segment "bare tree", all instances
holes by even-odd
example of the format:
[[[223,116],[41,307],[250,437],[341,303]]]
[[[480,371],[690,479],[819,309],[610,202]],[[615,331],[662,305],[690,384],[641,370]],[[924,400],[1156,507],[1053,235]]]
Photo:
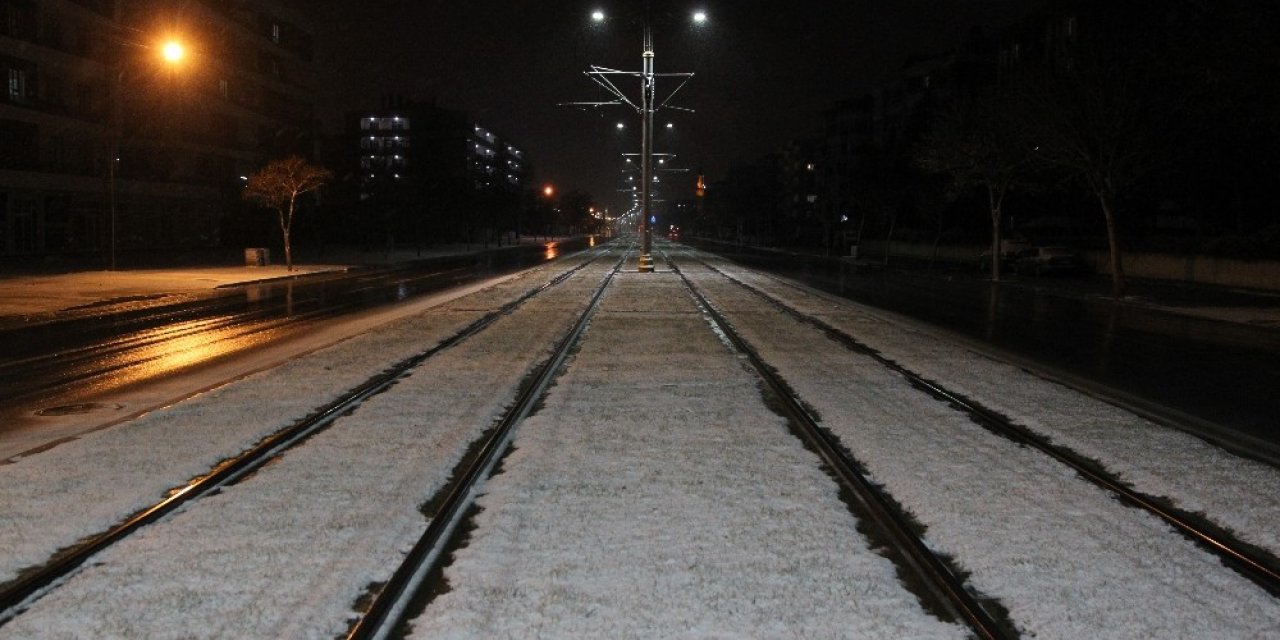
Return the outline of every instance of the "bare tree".
[[[290,235],[298,196],[316,190],[332,177],[332,173],[322,167],[312,165],[300,156],[292,156],[272,161],[259,171],[249,176],[243,195],[246,200],[259,203],[278,212],[287,270],[293,270]]]
[[[1159,43],[1132,35],[1143,31],[1135,28],[1122,33],[1098,34],[1066,47],[1026,75],[1020,85],[1026,99],[1030,139],[1037,161],[1083,183],[1097,200],[1105,221],[1113,295],[1124,296],[1125,283],[1118,229],[1122,199],[1131,194],[1142,181],[1154,176],[1163,161],[1162,145],[1179,127],[1176,119],[1178,95],[1162,58]]]
[[[916,150],[914,161],[919,168],[950,175],[956,191],[982,187],[987,193],[991,225],[991,276],[993,281],[999,281],[1001,276],[1001,230],[1005,195],[1025,177],[1028,166],[1028,155],[1014,115],[1014,102],[994,89],[988,93],[957,101],[937,115],[930,130]]]

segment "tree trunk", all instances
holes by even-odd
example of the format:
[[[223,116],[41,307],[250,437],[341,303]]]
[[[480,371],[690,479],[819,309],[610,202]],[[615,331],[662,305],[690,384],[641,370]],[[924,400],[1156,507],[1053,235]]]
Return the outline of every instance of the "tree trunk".
[[[1110,267],[1112,279],[1112,290],[1114,298],[1122,298],[1125,292],[1125,282],[1114,211],[1111,196],[1104,190],[1099,189],[1097,193],[1105,218],[1110,258]]]
[[[883,256],[883,264],[886,268],[889,263],[893,236],[896,225],[897,214],[895,212],[891,217],[886,239],[886,241]]]
[[[293,271],[293,266],[291,253],[290,230],[292,217],[293,213],[294,201],[290,199],[287,217],[282,211],[280,221],[281,226],[286,267],[287,271]]]
[[[1001,278],[1001,234],[1002,204],[1005,190],[1000,189],[998,195],[995,187],[989,184],[987,187],[989,196],[992,229],[991,262],[991,274],[993,282],[999,282]]]

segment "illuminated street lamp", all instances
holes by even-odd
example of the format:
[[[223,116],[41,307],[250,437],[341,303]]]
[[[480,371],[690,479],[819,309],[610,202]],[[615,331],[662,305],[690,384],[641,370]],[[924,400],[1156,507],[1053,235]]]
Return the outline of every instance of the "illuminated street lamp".
[[[652,205],[654,114],[658,107],[656,99],[656,85],[655,58],[651,25],[646,14],[643,37],[642,68],[642,98],[641,102],[642,122],[641,177],[641,215],[640,226],[642,234],[642,246],[638,270],[642,272],[652,272],[654,268],[651,254],[652,250],[652,226],[655,222]],[[698,12],[694,17],[694,21],[700,24],[706,21],[706,13]]]
[[[658,75],[685,78],[686,83],[693,73],[671,73],[657,74],[654,69],[655,59],[651,24],[646,10],[643,28],[642,70],[638,72],[621,71],[593,65],[587,75],[601,87],[613,94],[616,99],[608,102],[587,102],[565,103],[566,106],[587,107],[597,107],[611,105],[627,105],[640,112],[642,124],[641,137],[641,181],[639,230],[642,236],[642,246],[638,269],[641,272],[653,272],[651,226],[656,221],[652,211],[652,192],[654,114],[660,106],[657,101],[655,80]],[[641,78],[641,98],[639,106],[619,89],[609,77],[613,75],[625,75]],[[707,21],[707,14],[701,10],[691,15],[693,22],[700,25]],[[595,23],[602,23],[606,18],[603,11],[597,10],[590,16]],[[617,128],[622,129],[623,125],[619,123]],[[682,84],[671,95],[681,88]]]
[[[162,49],[162,54],[165,60],[171,63],[175,63],[181,61],[185,54],[185,49],[183,45],[176,41],[170,41],[165,43]]]
[[[120,150],[122,134],[122,107],[125,71],[123,57],[115,77],[115,92],[112,117],[112,132],[108,166],[108,178],[110,225],[110,262],[109,269],[113,271],[117,269],[117,231],[116,180],[117,166],[120,160]],[[160,57],[172,67],[183,60],[185,56],[185,47],[177,40],[170,40],[157,47],[142,45],[134,45],[149,49],[159,49]]]

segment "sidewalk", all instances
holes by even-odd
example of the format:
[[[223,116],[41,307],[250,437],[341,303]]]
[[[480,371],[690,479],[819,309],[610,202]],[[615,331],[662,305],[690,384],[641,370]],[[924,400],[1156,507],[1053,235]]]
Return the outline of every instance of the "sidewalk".
[[[486,248],[481,244],[461,245],[438,246],[420,251],[409,249],[390,251],[331,250],[327,252],[323,263],[295,263],[293,271],[287,271],[282,264],[263,266],[201,266],[81,271],[62,273],[0,275],[0,318],[33,318],[70,310],[206,292],[225,286],[324,273],[344,272],[353,268],[387,266],[434,258],[483,252]],[[538,241],[525,237],[520,244],[544,244],[547,240]],[[499,249],[494,244],[488,250]]]
[[[262,267],[218,267],[74,272],[58,274],[0,277],[0,317],[33,317],[69,310],[118,302],[137,301],[211,290],[227,285],[347,270],[348,265],[295,265],[294,271],[287,271],[282,264]]]

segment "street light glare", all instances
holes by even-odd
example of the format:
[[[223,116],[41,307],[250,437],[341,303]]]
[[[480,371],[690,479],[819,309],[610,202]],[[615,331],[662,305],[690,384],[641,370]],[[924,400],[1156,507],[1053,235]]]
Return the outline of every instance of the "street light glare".
[[[616,123],[616,128],[620,130],[625,128],[625,127],[624,123],[620,122]]]
[[[165,59],[170,62],[177,62],[183,58],[185,54],[185,50],[181,43],[174,41],[169,41],[164,44],[162,50],[162,54]]]
[[[706,22],[707,18],[707,14],[703,11],[698,11],[693,14],[693,21],[698,24],[702,24]]]
[[[597,10],[592,13],[591,17],[593,21],[597,22],[601,22],[605,19],[605,15],[603,11]]]

